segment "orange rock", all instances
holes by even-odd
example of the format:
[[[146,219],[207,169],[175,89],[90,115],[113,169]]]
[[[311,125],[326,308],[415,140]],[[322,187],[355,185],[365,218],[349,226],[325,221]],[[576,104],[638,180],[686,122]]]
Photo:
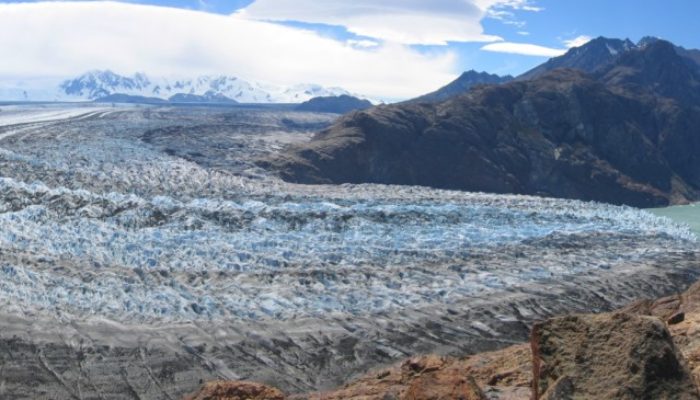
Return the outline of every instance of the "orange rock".
[[[260,384],[251,382],[237,381],[229,382],[220,381],[216,382],[210,382],[205,384],[198,393],[188,398],[187,400],[285,400],[284,394],[277,389]]]
[[[433,355],[414,357],[385,369],[374,371],[349,383],[335,391],[305,395],[292,396],[289,400],[384,400],[388,399],[401,400],[446,400],[471,399],[528,400],[530,395],[531,377],[531,356],[527,345],[516,345],[502,350],[484,353],[460,359]]]
[[[567,399],[667,399],[700,400],[700,395],[687,365],[664,323],[657,317],[617,312],[597,315],[574,315],[552,319],[535,325],[532,330],[533,372],[533,398],[542,400]]]
[[[421,376],[413,381],[407,392],[400,398],[404,400],[486,400],[486,397],[475,381],[473,377],[439,373],[436,371]]]

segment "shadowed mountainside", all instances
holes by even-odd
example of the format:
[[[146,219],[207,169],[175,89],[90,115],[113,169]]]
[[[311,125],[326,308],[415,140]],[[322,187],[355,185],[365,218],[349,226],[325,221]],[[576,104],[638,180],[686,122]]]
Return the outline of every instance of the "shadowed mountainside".
[[[282,156],[262,161],[262,165],[276,169],[285,180],[306,183],[375,183],[428,186],[447,189],[538,195],[599,201],[645,207],[682,203],[698,199],[700,178],[700,68],[690,60],[677,54],[673,45],[664,41],[656,41],[646,46],[624,53],[615,61],[591,75],[575,70],[557,69],[532,80],[476,87],[468,93],[437,104],[406,104],[378,107],[346,116],[305,144],[293,146]]]

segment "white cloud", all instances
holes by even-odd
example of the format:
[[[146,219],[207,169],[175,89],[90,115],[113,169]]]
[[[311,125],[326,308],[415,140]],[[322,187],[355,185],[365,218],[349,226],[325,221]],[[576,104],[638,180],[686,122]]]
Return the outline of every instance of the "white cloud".
[[[504,53],[544,57],[554,57],[559,56],[565,53],[567,49],[558,49],[532,44],[524,43],[502,42],[492,43],[483,46],[481,49],[486,51]]]
[[[480,21],[487,15],[503,15],[506,22],[519,25],[520,22],[504,16],[514,10],[539,11],[539,8],[533,6],[526,0],[342,0],[257,0],[249,6],[237,14],[248,19],[274,21],[294,21],[342,26],[354,34],[402,44],[444,45],[450,42],[490,42],[502,39],[496,36],[485,34]]]
[[[564,40],[564,44],[565,44],[567,48],[579,47],[584,45],[589,42],[592,38],[592,37],[585,35],[581,35],[577,37],[572,39],[566,40]]]
[[[188,10],[112,2],[41,2],[34,3],[0,4],[0,79],[31,77],[60,77],[78,74],[90,69],[110,69],[127,75],[139,70],[154,75],[177,76],[211,73],[236,75],[248,79],[286,85],[305,82],[336,86],[377,98],[405,98],[428,92],[455,77],[456,55],[447,50],[424,54],[401,45],[388,43],[368,48],[322,37],[314,32],[232,16],[224,16]]]
[[[509,8],[509,9],[526,11],[535,12],[543,11],[543,7],[535,6],[533,0],[476,0],[482,7],[489,8],[502,9]]]
[[[566,48],[563,49],[547,47],[534,44],[523,43],[505,42],[491,43],[484,46],[480,49],[487,51],[514,54],[543,57],[554,57],[562,55],[569,49],[575,47],[579,47],[589,42],[592,38],[586,35],[580,35],[580,36],[567,40],[562,41]],[[526,37],[530,32],[522,31],[517,33]]]
[[[516,17],[515,11],[521,11],[538,12],[544,9],[540,7],[534,6],[530,0],[474,0],[482,6],[486,11],[486,17],[498,20],[507,25],[511,25],[521,29],[526,26],[526,22]]]

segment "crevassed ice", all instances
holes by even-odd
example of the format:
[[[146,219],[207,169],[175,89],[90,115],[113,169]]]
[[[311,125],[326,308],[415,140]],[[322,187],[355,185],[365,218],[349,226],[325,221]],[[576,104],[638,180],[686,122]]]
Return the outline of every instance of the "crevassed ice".
[[[82,190],[52,189],[40,184],[26,184],[7,178],[0,178],[0,227],[0,247],[78,264],[72,272],[53,271],[51,267],[4,264],[0,273],[0,294],[16,307],[38,306],[82,313],[103,313],[124,318],[211,318],[224,317],[253,318],[270,317],[285,318],[334,312],[366,313],[433,302],[447,302],[464,295],[472,295],[522,281],[550,276],[555,271],[533,268],[512,279],[494,271],[478,271],[466,277],[443,267],[468,259],[471,251],[555,234],[568,235],[590,232],[624,232],[641,235],[662,235],[680,240],[694,240],[689,230],[636,209],[551,200],[548,209],[538,207],[534,199],[472,195],[456,201],[369,198],[343,199],[304,197],[228,200],[200,198],[183,203],[165,195],[147,199],[131,195],[98,195]]]
[[[594,234],[633,235],[640,240],[658,237],[660,245],[696,240],[688,229],[642,211],[600,204],[519,196],[501,196],[375,185],[314,186],[290,185],[262,175],[248,159],[237,159],[236,167],[248,175],[205,168],[146,145],[138,137],[151,125],[129,114],[137,122],[113,129],[114,122],[86,121],[52,131],[48,128],[18,133],[12,145],[0,150],[0,280],[0,306],[3,310],[30,315],[37,312],[76,316],[99,315],[122,320],[140,320],[296,318],[334,313],[365,314],[436,304],[450,304],[471,296],[483,296],[506,287],[585,271],[620,258],[641,259],[645,255],[634,249],[618,254],[597,254],[570,262],[504,266],[483,265],[472,257],[543,238]],[[269,138],[240,136],[250,152],[270,144]]]

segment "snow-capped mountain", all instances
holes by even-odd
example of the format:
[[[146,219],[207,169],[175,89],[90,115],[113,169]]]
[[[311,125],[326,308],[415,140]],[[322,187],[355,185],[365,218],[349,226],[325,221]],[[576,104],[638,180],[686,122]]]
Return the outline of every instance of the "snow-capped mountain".
[[[591,73],[611,63],[621,55],[634,50],[640,50],[663,39],[651,36],[647,36],[635,43],[628,39],[619,39],[600,37],[592,40],[581,46],[572,48],[562,56],[552,58],[546,62],[517,77],[516,80],[524,80],[533,79],[555,69],[562,68],[569,68]],[[688,49],[674,45],[675,52],[680,56],[692,61],[700,66],[700,50]]]
[[[152,78],[143,73],[137,73],[131,76],[120,75],[109,70],[94,70],[74,78],[58,82],[35,84],[24,82],[0,84],[0,100],[43,101],[86,101],[95,100],[115,94],[150,98],[173,99],[189,98],[230,100],[241,103],[300,103],[319,96],[328,96],[351,95],[349,91],[336,87],[328,88],[314,84],[300,84],[286,87],[257,82],[251,82],[232,76],[202,76],[182,79]]]
[[[580,70],[586,72],[592,72],[598,68],[614,60],[618,55],[637,48],[637,45],[628,39],[623,40],[602,37],[598,37],[581,46],[572,48],[568,52],[561,56],[552,58],[546,62],[517,77],[518,80],[522,80],[533,79],[544,74],[549,71],[560,68],[570,68]]]

